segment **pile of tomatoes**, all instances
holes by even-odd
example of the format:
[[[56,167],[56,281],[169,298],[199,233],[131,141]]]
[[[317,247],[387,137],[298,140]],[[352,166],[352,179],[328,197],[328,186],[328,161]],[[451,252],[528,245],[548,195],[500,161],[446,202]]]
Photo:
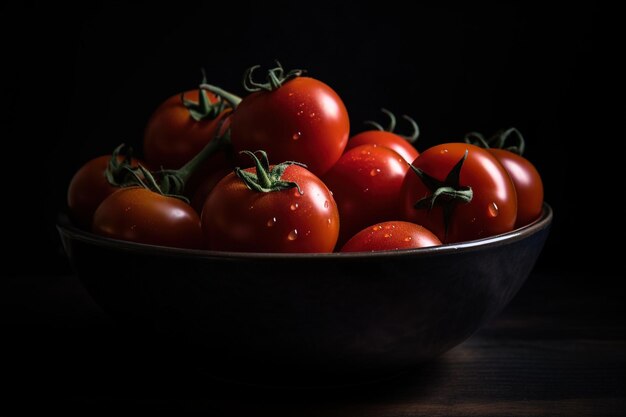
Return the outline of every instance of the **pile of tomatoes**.
[[[143,159],[137,159],[122,145],[109,156],[101,156],[88,162],[74,175],[68,190],[68,208],[75,225],[106,237],[162,246],[248,252],[335,252],[393,250],[472,240],[506,232],[530,223],[541,215],[543,200],[543,184],[535,167],[518,153],[523,150],[523,139],[516,129],[502,131],[487,140],[477,133],[469,133],[463,142],[440,144],[419,153],[411,142],[419,135],[418,126],[404,115],[415,131],[409,138],[395,133],[396,118],[384,109],[390,124],[385,128],[371,121],[373,128],[349,138],[350,128],[348,113],[340,97],[327,85],[296,70],[286,72],[280,64],[268,70],[263,83],[255,78],[258,65],[245,71],[244,88],[250,93],[242,99],[203,80],[198,89],[170,97],[156,109],[147,124],[143,144]],[[517,139],[517,146],[503,149],[510,138]]]

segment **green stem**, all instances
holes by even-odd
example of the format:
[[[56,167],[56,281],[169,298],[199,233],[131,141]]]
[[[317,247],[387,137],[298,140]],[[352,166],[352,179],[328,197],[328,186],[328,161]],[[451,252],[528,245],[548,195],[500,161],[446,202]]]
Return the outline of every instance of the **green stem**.
[[[202,83],[199,87],[200,89],[212,92],[213,93],[225,100],[230,104],[233,109],[237,108],[237,107],[242,100],[242,98],[223,89],[219,87],[206,83]]]

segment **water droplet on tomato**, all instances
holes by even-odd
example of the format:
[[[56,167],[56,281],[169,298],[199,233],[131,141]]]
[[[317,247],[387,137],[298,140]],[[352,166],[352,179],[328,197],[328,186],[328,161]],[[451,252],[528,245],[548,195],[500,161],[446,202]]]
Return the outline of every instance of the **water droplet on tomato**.
[[[382,229],[382,226],[378,225],[374,226],[372,228],[373,231],[377,231]]]
[[[392,235],[391,233],[385,233],[384,236],[385,238],[389,238],[393,236]]]
[[[370,171],[370,176],[374,176],[378,175],[381,171],[379,168],[375,168]]]
[[[296,140],[300,139],[301,135],[301,132],[297,131],[299,132],[295,132],[292,136],[292,140],[296,141]]]
[[[298,203],[294,203],[290,205],[290,210],[294,211],[299,207]]]
[[[300,116],[305,112],[303,110],[299,110],[296,114],[299,116]]]
[[[412,237],[410,236],[408,236],[403,239],[405,242],[410,242],[412,239]]]
[[[330,204],[328,200],[327,199],[324,203],[324,208],[328,209]]]
[[[294,241],[298,237],[298,233],[297,229],[295,229],[288,233],[287,239],[290,241]]]
[[[267,224],[267,227],[272,227],[276,224],[277,220],[276,217],[272,217],[274,218],[269,219],[266,224]]]
[[[443,154],[448,153],[448,149],[442,149],[440,152],[440,154]]]
[[[330,218],[328,218],[327,221],[327,226],[330,227],[332,223],[332,219]]]
[[[369,188],[366,188],[362,191],[365,193],[369,191]]]
[[[361,153],[363,155],[369,155],[372,153],[368,150],[362,150]]]
[[[297,188],[294,188],[293,196],[297,198],[300,198],[302,196],[298,190]]]
[[[493,218],[497,217],[499,213],[499,209],[496,203],[494,202],[493,202],[489,204],[487,209],[488,211],[488,215]]]
[[[311,112],[309,115],[310,118],[312,118],[316,116],[316,113],[315,112]]]

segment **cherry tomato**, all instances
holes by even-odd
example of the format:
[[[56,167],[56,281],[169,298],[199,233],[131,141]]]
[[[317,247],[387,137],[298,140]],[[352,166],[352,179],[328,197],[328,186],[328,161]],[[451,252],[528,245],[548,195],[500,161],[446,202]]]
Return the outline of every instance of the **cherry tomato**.
[[[409,169],[409,164],[397,153],[388,148],[374,145],[363,145],[352,149],[344,154],[323,179],[332,192],[339,210],[341,221],[339,244],[342,244],[359,231],[368,226],[384,221],[397,219],[399,215],[397,204],[399,200],[403,180]]]
[[[516,228],[521,227],[530,223],[539,217],[542,211],[543,201],[543,185],[541,177],[534,165],[525,158],[507,150],[494,148],[489,148],[488,151],[498,159],[508,173],[515,187],[517,196],[517,219],[515,225]]]
[[[400,221],[390,221],[381,223],[365,228],[350,239],[342,248],[340,252],[367,252],[416,248],[441,245],[441,241],[431,232],[422,226],[412,223]]]
[[[327,172],[343,153],[349,134],[349,120],[347,111],[342,101],[335,91],[321,81],[307,77],[297,77],[287,81],[275,90],[269,91],[263,90],[251,93],[242,100],[232,115],[231,134],[234,151],[264,149],[274,160],[293,160],[306,164],[309,170],[319,176]],[[240,159],[242,163],[247,161]]]
[[[349,139],[346,147],[346,151],[354,148],[358,146],[369,144],[376,145],[388,148],[398,153],[409,163],[416,159],[419,155],[419,152],[405,139],[397,134],[385,131],[373,130],[362,132]]]
[[[346,151],[358,146],[368,144],[373,144],[390,148],[399,154],[409,163],[416,159],[420,155],[413,144],[419,135],[419,128],[416,122],[411,118],[407,116],[402,116],[413,126],[413,133],[409,136],[404,136],[394,133],[396,125],[396,118],[394,114],[384,108],[380,110],[389,117],[389,124],[386,129],[376,122],[368,121],[365,123],[375,127],[377,129],[362,132],[350,138],[346,147]]]
[[[111,238],[141,243],[182,248],[201,248],[204,244],[199,216],[190,205],[177,198],[162,195],[141,187],[130,187],[120,189],[105,199],[95,212],[92,229],[94,233]]]
[[[160,105],[152,115],[147,124],[144,134],[144,154],[147,163],[154,168],[177,169],[181,167],[202,150],[215,136],[223,120],[230,112],[229,108],[219,112],[219,107],[209,109],[211,104],[215,107],[218,100],[214,94],[205,91],[207,103],[204,117],[201,110],[195,113],[188,107],[190,102],[199,102],[199,90],[190,90],[181,95],[172,96]],[[212,172],[229,166],[226,156],[222,151],[211,156],[204,164],[209,167],[207,171]]]
[[[459,143],[449,143],[433,147],[425,151],[411,164],[424,174],[424,180],[414,172],[408,172],[402,187],[402,209],[406,220],[422,225],[436,234],[442,242],[456,242],[472,240],[510,231],[515,225],[517,209],[517,200],[514,186],[506,171],[496,158],[487,151],[474,145]]]
[[[94,213],[103,200],[119,189],[110,184],[104,175],[112,155],[105,155],[93,159],[81,167],[73,177],[69,185],[67,196],[67,202],[70,215],[74,223],[80,227],[87,229],[91,229],[92,222]],[[137,161],[133,159],[130,166],[137,166]],[[118,161],[122,161],[123,157],[119,156]]]
[[[205,202],[202,212],[202,226],[210,249],[215,250],[251,252],[332,252],[336,244],[339,227],[339,216],[335,202],[330,192],[323,182],[308,170],[298,165],[288,165],[282,174],[281,181],[298,183],[299,188],[292,188],[266,192],[252,190],[234,173],[229,174],[217,184]],[[244,169],[246,173],[256,174],[259,167]]]

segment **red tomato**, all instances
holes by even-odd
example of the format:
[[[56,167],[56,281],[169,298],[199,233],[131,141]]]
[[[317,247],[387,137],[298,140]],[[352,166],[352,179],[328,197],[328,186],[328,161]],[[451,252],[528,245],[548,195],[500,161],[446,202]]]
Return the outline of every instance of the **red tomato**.
[[[205,202],[202,212],[202,226],[210,249],[214,250],[252,252],[332,252],[336,244],[339,227],[339,217],[336,205],[331,193],[321,180],[305,168],[297,165],[288,165],[280,177],[281,181],[297,183],[302,193],[296,188],[265,192],[250,189],[236,173],[229,174],[217,184]],[[256,174],[259,167],[243,170],[248,173]]]
[[[512,152],[503,149],[489,148],[488,151],[497,158],[507,171],[516,189],[518,207],[517,212],[516,228],[521,227],[530,223],[539,217],[542,211],[543,201],[543,185],[541,177],[534,165],[525,158]]]
[[[514,186],[505,170],[495,157],[485,150],[474,145],[459,143],[449,143],[433,147],[425,151],[413,162],[413,166],[425,174],[423,179],[413,172],[408,173],[402,187],[402,209],[406,220],[422,225],[436,234],[442,242],[456,242],[472,240],[510,231],[515,225],[517,209],[517,200]],[[440,190],[440,194],[434,194],[436,189]],[[464,154],[466,158],[463,163]]]
[[[362,145],[345,153],[323,179],[332,192],[339,210],[341,221],[339,244],[342,244],[359,231],[368,226],[384,221],[397,219],[399,215],[397,205],[400,195],[403,180],[409,169],[409,164],[397,153],[387,148],[374,145]]]
[[[106,155],[95,158],[88,162],[79,169],[73,177],[69,185],[67,197],[67,202],[70,215],[74,223],[80,227],[87,229],[91,229],[92,222],[94,213],[103,200],[119,189],[109,183],[105,176],[105,172],[111,159],[111,155]],[[133,159],[131,165],[137,167],[137,161]],[[123,157],[119,156],[118,161],[122,161]]]
[[[419,152],[405,139],[397,134],[385,131],[373,130],[369,130],[358,134],[351,138],[350,139],[346,147],[346,151],[354,148],[358,146],[369,144],[376,145],[388,148],[398,153],[409,163],[416,159],[419,155]]]
[[[381,111],[389,117],[389,124],[386,129],[376,122],[371,121],[365,122],[377,128],[375,130],[371,130],[360,133],[349,139],[346,150],[348,150],[361,145],[372,144],[389,148],[393,150],[399,154],[409,163],[416,159],[419,154],[413,145],[419,134],[419,128],[416,122],[411,118],[407,116],[403,116],[413,127],[413,132],[411,136],[404,136],[394,133],[396,125],[396,118],[393,113],[383,108]]]
[[[100,235],[116,239],[148,244],[184,248],[201,248],[203,244],[202,230],[199,217],[192,207],[181,200],[176,198],[162,195],[141,187],[121,188],[105,199],[95,212],[93,223],[93,232]]]
[[[341,252],[368,252],[417,248],[440,245],[441,241],[431,232],[422,226],[412,223],[400,221],[391,221],[377,224],[366,228],[355,235],[342,247]]]
[[[177,169],[181,167],[202,150],[216,135],[217,131],[225,117],[231,112],[229,108],[219,112],[217,108],[202,118],[187,107],[180,94],[169,98],[158,107],[152,115],[147,124],[144,135],[144,154],[147,163],[154,168]],[[225,168],[229,165],[224,152],[218,152],[210,157],[205,163],[210,172]],[[184,93],[184,100],[199,101],[199,90],[191,90]],[[217,98],[214,94],[205,91],[207,101],[211,103],[217,103]]]
[[[349,134],[349,120],[347,111],[340,97],[328,86],[322,82],[308,77],[297,77],[285,82],[272,92],[264,90],[251,93],[242,100],[232,115],[231,136],[234,151],[263,149],[276,160],[293,160],[306,164],[309,170],[320,177],[342,156]],[[242,163],[247,161],[240,159]]]

